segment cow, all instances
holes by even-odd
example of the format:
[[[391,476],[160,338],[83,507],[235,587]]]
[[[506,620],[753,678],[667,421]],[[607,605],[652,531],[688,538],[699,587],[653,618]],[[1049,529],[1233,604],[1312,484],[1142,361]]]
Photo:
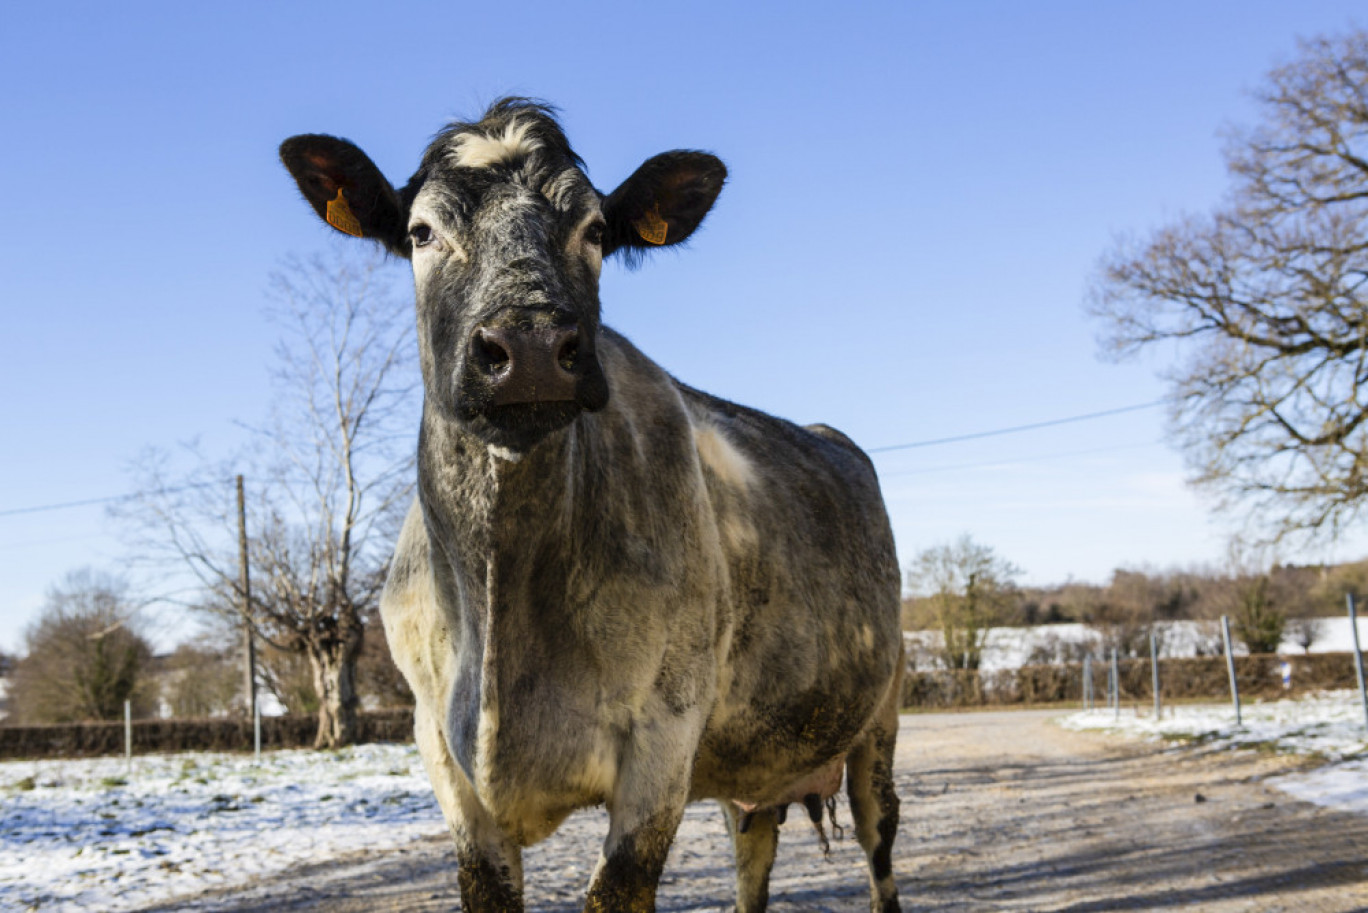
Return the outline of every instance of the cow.
[[[824,425],[804,427],[709,395],[679,382],[600,320],[599,276],[604,258],[638,262],[649,250],[682,243],[697,229],[722,189],[727,169],[713,154],[679,149],[650,158],[609,195],[594,189],[549,105],[506,97],[475,121],[452,123],[434,138],[409,182],[397,189],[355,144],[329,135],[299,135],[282,143],[280,157],[317,214],[340,232],[376,241],[412,265],[424,397],[417,456],[417,493],[398,540],[380,610],[393,656],[415,693],[415,739],[454,840],[462,909],[476,913],[523,910],[522,848],[548,837],[574,809],[603,804],[611,820],[587,893],[586,911],[653,911],[661,872],[686,803],[711,798],[721,803],[735,852],[737,911],[764,911],[780,822],[791,801],[819,811],[845,777],[855,834],[868,859],[872,912],[899,910],[891,856],[900,811],[892,774],[902,665],[898,570],[892,536],[872,462],[846,436]]]

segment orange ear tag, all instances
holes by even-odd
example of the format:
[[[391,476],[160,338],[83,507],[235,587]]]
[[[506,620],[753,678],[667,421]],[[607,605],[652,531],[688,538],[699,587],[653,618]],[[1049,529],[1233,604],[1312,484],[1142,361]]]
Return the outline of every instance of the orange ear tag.
[[[327,202],[325,219],[328,223],[338,230],[356,237],[364,237],[360,224],[345,198],[343,188],[339,187],[336,198]]]
[[[642,239],[651,244],[662,245],[666,243],[668,228],[668,224],[660,215],[656,204],[638,220],[633,225]]]

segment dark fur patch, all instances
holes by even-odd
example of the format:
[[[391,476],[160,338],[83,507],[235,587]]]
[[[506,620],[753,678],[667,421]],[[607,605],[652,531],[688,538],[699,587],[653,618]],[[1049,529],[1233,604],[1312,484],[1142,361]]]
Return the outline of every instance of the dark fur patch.
[[[674,834],[674,828],[648,824],[622,839],[607,859],[590,888],[585,907],[586,913],[654,913],[657,888]]]
[[[512,887],[508,871],[497,869],[489,860],[478,856],[461,854],[458,865],[457,880],[462,902],[462,909],[468,913],[521,913],[524,908],[521,894]]]

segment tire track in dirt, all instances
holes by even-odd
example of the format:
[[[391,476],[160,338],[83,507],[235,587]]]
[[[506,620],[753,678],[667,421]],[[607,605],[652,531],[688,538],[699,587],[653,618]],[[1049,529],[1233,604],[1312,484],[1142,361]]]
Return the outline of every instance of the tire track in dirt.
[[[1122,741],[1097,734],[1067,732],[1049,722],[1056,712],[1023,712],[911,715],[903,717],[898,753],[898,783],[903,805],[895,862],[904,911],[1123,911],[1166,910],[1346,913],[1368,909],[1368,818],[1332,811],[1301,802],[1262,784],[1263,778],[1307,763],[1290,757]],[[452,852],[443,835],[385,855],[355,854],[302,867],[238,890],[184,898],[145,911],[213,913],[378,913],[459,909]],[[782,830],[769,907],[776,913],[864,913],[868,906],[863,857],[850,834],[825,859],[803,814],[796,812]],[[658,896],[660,911],[728,910],[732,901],[730,849],[719,811],[710,803],[688,808]],[[608,821],[600,809],[575,814],[553,837],[525,853],[528,909],[563,913],[578,910]]]

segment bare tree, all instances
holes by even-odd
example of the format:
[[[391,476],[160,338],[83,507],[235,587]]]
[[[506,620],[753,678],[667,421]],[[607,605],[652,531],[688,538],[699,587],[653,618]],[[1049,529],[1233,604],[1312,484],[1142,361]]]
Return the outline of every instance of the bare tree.
[[[125,700],[132,702],[136,715],[148,716],[156,709],[155,688],[146,674],[152,652],[136,617],[139,605],[132,599],[126,579],[84,568],[67,574],[60,583],[50,588],[40,618],[26,631],[26,655],[15,664],[9,691],[11,718],[17,723],[58,723],[123,718]]]
[[[161,698],[171,715],[178,718],[206,718],[229,716],[240,698],[241,672],[236,651],[223,648],[203,636],[194,641],[180,644],[165,660],[161,689]]]
[[[950,669],[979,669],[989,629],[1007,622],[1007,609],[1011,602],[1012,582],[1021,570],[995,554],[992,548],[974,542],[967,534],[954,542],[930,548],[917,555],[907,573],[908,584],[913,593],[922,599],[942,636],[941,659]]]
[[[250,620],[258,637],[276,650],[305,658],[311,668],[319,722],[316,744],[325,748],[353,741],[357,712],[356,669],[368,616],[375,611],[392,542],[412,491],[414,443],[418,407],[411,317],[397,295],[381,254],[361,263],[339,256],[292,259],[272,277],[272,318],[283,331],[276,350],[275,395],[270,422],[254,431],[259,447],[241,462],[252,493],[248,499],[249,557],[252,566]],[[199,600],[231,614],[241,602],[235,543],[236,517],[230,489],[231,466],[202,463],[189,481],[172,481],[165,457],[153,456],[142,461],[140,488],[151,493],[126,509],[149,533],[144,545],[189,567],[206,592]]]
[[[1304,615],[1286,620],[1285,630],[1293,643],[1302,648],[1305,654],[1309,655],[1311,646],[1320,640],[1324,632],[1323,619]]]
[[[1161,576],[1137,570],[1116,569],[1107,586],[1080,590],[1075,594],[1077,612],[1080,618],[1097,632],[1104,657],[1114,650],[1121,657],[1135,657],[1148,655],[1149,639],[1152,634],[1162,641],[1164,629],[1156,624],[1171,596]]]
[[[1173,343],[1184,355],[1169,374],[1172,430],[1198,482],[1217,495],[1226,508],[1247,507],[1260,539],[1333,534],[1360,515],[1368,482],[1368,297],[1368,32],[1301,42],[1299,58],[1269,73],[1267,88],[1255,96],[1262,116],[1257,127],[1230,132],[1225,157],[1233,185],[1228,200],[1207,217],[1188,217],[1140,242],[1124,242],[1104,258],[1091,290],[1091,308],[1104,322],[1104,345],[1118,357],[1153,348],[1168,353]]]

